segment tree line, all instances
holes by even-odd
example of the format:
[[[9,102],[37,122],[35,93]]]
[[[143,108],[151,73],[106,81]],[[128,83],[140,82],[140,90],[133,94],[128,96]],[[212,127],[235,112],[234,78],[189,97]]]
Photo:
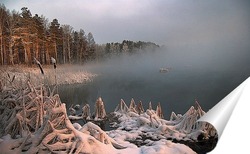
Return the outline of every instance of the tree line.
[[[113,54],[128,53],[133,53],[137,51],[148,49],[153,50],[160,47],[154,43],[148,42],[141,42],[143,41],[136,42],[125,40],[121,43],[109,43],[100,45],[95,43],[93,34],[90,31],[87,35],[83,29],[76,31],[71,25],[61,25],[57,19],[53,19],[50,23],[45,16],[36,14],[32,15],[31,11],[26,7],[21,8],[21,12],[20,13],[14,10],[10,11],[2,4],[0,4],[0,65],[8,65],[21,64],[32,65],[35,57],[42,64],[50,64],[51,62],[50,58],[54,57],[60,65],[68,63],[72,64],[76,63],[81,64],[87,61],[101,59]]]

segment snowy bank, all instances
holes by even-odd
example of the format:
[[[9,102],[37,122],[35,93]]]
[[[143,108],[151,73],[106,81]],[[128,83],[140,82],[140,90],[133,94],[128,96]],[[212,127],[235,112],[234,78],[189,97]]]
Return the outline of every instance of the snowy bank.
[[[44,86],[33,86],[29,81],[25,88],[17,90],[18,89],[3,89],[0,95],[0,126],[1,124],[0,133],[0,148],[2,153],[87,153],[96,154],[103,153],[114,154],[118,153],[123,154],[130,152],[131,154],[152,153],[171,153],[175,154],[194,153],[190,148],[182,144],[174,143],[165,139],[153,142],[152,144],[139,147],[125,140],[124,135],[125,131],[120,131],[120,138],[117,133],[105,132],[98,126],[93,123],[89,122],[82,126],[76,123],[72,124],[67,114],[66,105],[60,101],[60,96],[46,90]],[[101,111],[95,111],[98,115],[104,113]],[[99,99],[99,105],[102,106],[101,100]]]
[[[184,115],[172,113],[168,121],[163,118],[163,114],[160,103],[157,106],[155,110],[154,110],[150,101],[148,107],[149,108],[145,110],[142,102],[140,101],[136,104],[133,98],[128,106],[121,98],[121,100],[116,107],[115,111],[109,114],[105,117],[104,113],[105,113],[104,103],[101,98],[98,98],[95,105],[95,111],[91,114],[89,105],[85,104],[82,109],[82,115],[70,115],[69,118],[74,121],[77,120],[82,119],[93,122],[97,124],[101,121],[104,123],[108,121],[113,128],[116,129],[110,131],[106,131],[108,135],[121,145],[126,145],[127,148],[132,147],[138,147],[140,152],[145,146],[153,146],[157,143],[167,143],[170,141],[177,143],[181,143],[190,146],[193,150],[201,152],[207,152],[212,150],[215,146],[217,142],[217,132],[212,125],[208,123],[200,122],[196,122],[199,118],[205,114],[197,100],[195,102],[194,106],[191,106],[190,108]]]
[[[17,66],[4,66],[0,67],[0,73],[1,71],[0,79],[3,86],[12,83],[10,84],[17,85],[25,85],[29,80],[32,84],[37,85],[43,84],[45,85],[66,84],[83,83],[92,81],[94,77],[98,76],[96,75],[86,71],[83,66],[79,65],[58,65],[56,69],[53,68],[53,66],[43,66],[43,70],[44,74],[42,74],[39,68],[35,65],[31,67],[23,66],[15,65]]]
[[[197,101],[195,102],[195,106],[191,106],[189,110],[183,115],[180,114],[176,115],[173,111],[171,115],[170,120],[166,120],[161,117],[163,117],[160,104],[157,105],[156,110],[153,110],[150,102],[149,107],[145,112],[144,110],[141,101],[137,106],[132,98],[129,108],[123,100],[120,102],[113,113],[113,116],[118,117],[118,123],[114,123],[113,126],[118,128],[117,129],[109,132],[109,135],[118,131],[126,131],[125,135],[126,140],[132,140],[145,138],[153,140],[167,139],[184,140],[188,140],[197,141],[201,139],[208,139],[209,137],[213,137],[217,135],[216,130],[210,124],[201,122],[195,122],[205,113],[202,109]],[[120,135],[125,133],[119,133]]]

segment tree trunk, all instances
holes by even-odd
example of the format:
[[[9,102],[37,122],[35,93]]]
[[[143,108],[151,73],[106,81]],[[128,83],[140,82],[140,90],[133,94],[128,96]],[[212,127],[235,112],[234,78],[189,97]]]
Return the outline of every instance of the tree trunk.
[[[30,65],[31,67],[32,62],[32,58],[31,49],[29,45],[28,46],[27,51],[28,61],[28,65]]]
[[[7,56],[5,42],[3,45],[3,65],[5,65],[7,60]]]
[[[13,48],[12,42],[12,38],[10,41],[9,48],[9,52],[10,64],[13,65],[14,65],[14,57],[13,50],[12,46]]]
[[[2,62],[4,62],[3,51],[3,42],[2,29],[0,29],[1,34],[0,32],[1,40],[1,45],[0,43],[1,49],[0,47],[1,51],[0,53],[1,61],[1,65],[5,64]]]
[[[31,53],[30,46],[27,44],[26,44],[24,49],[25,53],[25,64],[31,65]]]
[[[83,46],[81,44],[79,52],[79,59],[80,65],[82,62],[82,57],[83,53],[82,55]]]
[[[65,52],[66,44],[65,39],[63,39],[63,64],[67,63],[66,62],[66,50]]]
[[[27,47],[25,45],[24,50],[24,54],[25,58],[24,56],[25,64],[28,64],[28,60],[27,51]]]
[[[38,60],[39,59],[41,62],[41,58],[39,54],[39,39],[37,37],[36,44],[36,49],[35,58],[36,56]]]
[[[45,64],[45,47],[44,40],[42,44],[41,55],[41,60],[42,64]]]
[[[70,46],[70,40],[68,35],[68,43],[67,41],[68,45],[68,55],[69,63],[71,63],[71,59]]]
[[[46,50],[45,54],[46,58],[45,56],[46,62],[46,64],[50,64],[49,55],[49,54],[48,41],[47,43],[46,41]]]
[[[55,58],[57,61],[57,45],[56,40],[54,45],[55,51]]]

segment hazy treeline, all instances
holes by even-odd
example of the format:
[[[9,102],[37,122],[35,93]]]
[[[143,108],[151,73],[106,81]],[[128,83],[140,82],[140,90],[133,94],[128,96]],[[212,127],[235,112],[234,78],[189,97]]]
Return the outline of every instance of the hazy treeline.
[[[106,57],[111,54],[118,54],[121,52],[129,52],[131,53],[139,50],[150,49],[154,49],[160,46],[150,42],[142,42],[124,41],[121,43],[109,43],[101,45],[96,44],[92,33],[90,31],[87,35],[83,29],[76,31],[71,25],[61,25],[57,19],[53,19],[51,22],[43,15],[39,16],[38,14],[32,15],[31,11],[26,7],[21,8],[21,12],[14,11],[10,11],[2,4],[0,4],[0,65],[26,64],[31,65],[34,61],[34,57],[43,64],[51,64],[50,57],[54,57],[58,63],[64,64],[67,63],[83,63],[89,60],[94,60]]]
[[[119,42],[113,43],[107,43],[105,46],[105,51],[106,55],[108,55],[113,54],[111,55],[117,54],[119,55],[121,53],[132,53],[143,50],[152,51],[153,51],[161,46],[151,42],[144,42],[140,41],[136,42],[128,40],[125,40],[121,43],[117,43]]]

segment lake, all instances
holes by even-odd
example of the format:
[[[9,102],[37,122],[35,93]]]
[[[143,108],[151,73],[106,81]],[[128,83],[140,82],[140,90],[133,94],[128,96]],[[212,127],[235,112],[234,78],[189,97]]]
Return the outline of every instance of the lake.
[[[63,85],[59,87],[59,93],[62,101],[67,103],[68,107],[72,104],[80,104],[82,107],[85,103],[89,103],[91,107],[91,112],[93,112],[94,104],[98,97],[102,97],[107,112],[112,112],[122,98],[128,105],[133,97],[136,102],[142,101],[145,109],[148,107],[148,103],[151,101],[154,109],[160,101],[164,113],[165,119],[169,119],[171,112],[183,114],[192,106],[196,98],[205,112],[206,112],[222,99],[247,78],[250,74],[250,67],[248,58],[244,56],[248,52],[243,52],[240,56],[232,52],[227,52],[226,56],[219,52],[212,53],[187,51],[188,54],[182,51],[184,48],[178,48],[179,50],[170,51],[166,50],[142,53],[133,55],[124,55],[110,58],[109,60],[87,64],[82,66],[88,71],[99,75],[91,82],[84,84]],[[168,72],[160,72],[160,68],[170,68]],[[240,58],[242,60],[236,60]]]

